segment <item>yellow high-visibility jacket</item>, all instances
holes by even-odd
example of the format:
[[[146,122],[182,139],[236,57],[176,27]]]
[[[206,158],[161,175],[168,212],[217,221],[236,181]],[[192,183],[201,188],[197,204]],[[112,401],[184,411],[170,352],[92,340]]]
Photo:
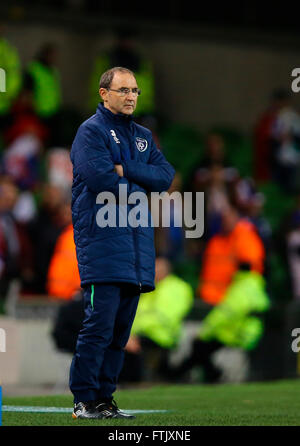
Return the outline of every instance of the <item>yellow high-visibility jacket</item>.
[[[180,278],[171,274],[156,284],[156,289],[150,293],[146,293],[141,295],[136,315],[132,329],[131,334],[147,337],[160,346],[164,348],[172,348],[176,346],[181,334],[182,322],[184,318],[190,310],[193,304],[193,291],[191,286]]]
[[[0,68],[4,70],[5,75],[4,79],[5,85],[5,92],[0,92],[0,115],[4,115],[9,112],[13,101],[16,97],[20,90],[22,82],[21,65],[18,53],[17,51],[6,39],[0,38]]]

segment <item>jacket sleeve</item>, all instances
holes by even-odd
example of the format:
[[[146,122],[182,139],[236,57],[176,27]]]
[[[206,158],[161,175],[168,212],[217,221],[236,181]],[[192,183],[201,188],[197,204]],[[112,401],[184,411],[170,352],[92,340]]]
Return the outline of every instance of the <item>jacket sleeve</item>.
[[[114,161],[105,141],[105,136],[96,128],[89,126],[81,126],[78,131],[73,144],[71,154],[71,158],[73,165],[73,175],[79,175],[82,181],[86,184],[89,189],[95,193],[106,191],[112,192],[117,198],[119,194],[119,184],[127,185],[128,193],[138,190],[144,190],[137,185],[130,183],[127,178],[119,176],[114,169]]]
[[[143,187],[149,192],[162,192],[168,190],[172,182],[175,172],[174,168],[168,162],[162,153],[157,148],[152,138],[150,148],[151,151],[148,163],[132,160],[126,160],[122,162],[125,177],[129,180],[134,182]]]

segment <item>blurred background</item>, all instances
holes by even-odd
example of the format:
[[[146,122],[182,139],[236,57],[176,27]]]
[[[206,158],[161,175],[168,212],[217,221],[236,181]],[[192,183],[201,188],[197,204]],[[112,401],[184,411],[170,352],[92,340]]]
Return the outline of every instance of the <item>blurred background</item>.
[[[198,13],[181,1],[166,1],[145,10],[141,2],[124,3],[92,0],[13,1],[0,5],[0,67],[6,71],[6,93],[0,93],[0,327],[6,330],[6,353],[0,353],[0,375],[5,394],[13,394],[67,391],[68,370],[82,317],[82,302],[74,248],[70,207],[72,172],[69,154],[73,139],[80,123],[94,112],[99,101],[98,86],[100,75],[112,66],[126,66],[134,71],[142,92],[135,115],[136,121],[152,130],[157,145],[177,171],[170,191],[205,192],[205,231],[201,239],[186,239],[183,229],[173,224],[180,209],[172,206],[172,228],[156,228],[157,273],[157,290],[142,297],[131,338],[127,346],[120,386],[134,386],[160,381],[203,383],[252,381],[300,377],[299,355],[291,350],[292,331],[300,322],[300,95],[291,90],[292,70],[299,66],[300,37],[297,6],[271,6],[256,2],[240,2],[238,6],[203,4]],[[191,204],[195,218],[198,206],[194,197]]]

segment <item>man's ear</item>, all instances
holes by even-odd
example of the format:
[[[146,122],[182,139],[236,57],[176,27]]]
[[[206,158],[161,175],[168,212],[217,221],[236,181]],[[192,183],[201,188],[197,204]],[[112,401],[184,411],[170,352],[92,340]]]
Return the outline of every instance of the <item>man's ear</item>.
[[[107,98],[107,90],[104,88],[100,88],[99,90],[99,94],[103,101],[105,102],[107,101],[106,96]]]

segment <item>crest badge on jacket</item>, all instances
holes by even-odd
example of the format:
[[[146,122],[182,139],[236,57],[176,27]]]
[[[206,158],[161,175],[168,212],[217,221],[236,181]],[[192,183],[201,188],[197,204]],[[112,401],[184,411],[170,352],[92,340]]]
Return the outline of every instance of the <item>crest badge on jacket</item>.
[[[144,152],[147,148],[148,147],[148,143],[147,140],[139,137],[136,137],[136,144],[137,148],[140,152]]]

